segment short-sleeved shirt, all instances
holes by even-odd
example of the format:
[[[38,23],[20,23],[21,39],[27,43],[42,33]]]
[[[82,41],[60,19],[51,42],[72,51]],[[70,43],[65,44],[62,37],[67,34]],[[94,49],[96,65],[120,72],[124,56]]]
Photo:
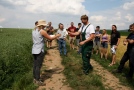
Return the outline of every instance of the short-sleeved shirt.
[[[94,40],[95,41],[100,41],[100,37],[96,36]],[[101,34],[101,32],[99,31],[95,31],[95,35]]]
[[[69,31],[73,33],[76,32],[76,27],[74,26],[72,26],[68,28],[68,32]],[[68,35],[71,37],[76,37],[73,35]]]
[[[116,31],[117,32],[111,32],[111,45],[116,45],[118,41],[118,40],[120,37],[120,32]]]
[[[78,35],[77,34],[76,39],[80,39],[80,35]],[[79,30],[79,28],[76,28],[76,32],[80,31]]]
[[[90,37],[90,34],[92,34],[95,33],[95,29],[94,26],[91,24],[90,25],[89,24],[88,25],[81,26],[81,28],[79,29],[79,32],[84,32],[85,30],[86,29],[86,34],[85,37],[87,39]],[[89,26],[88,25],[89,25]],[[88,27],[87,26],[88,26]],[[82,29],[83,28],[83,29]],[[87,28],[87,29],[86,28]]]
[[[66,29],[61,30],[59,29],[58,28],[57,34],[61,34],[62,35],[58,38],[62,39],[67,37],[66,36],[68,35],[68,31],[67,33]]]
[[[127,50],[132,50],[130,49],[134,48],[134,43],[132,44],[128,43],[127,48]],[[129,39],[134,40],[134,34],[132,33],[130,33],[126,39]]]
[[[50,30],[53,30],[53,26],[49,26],[47,27],[48,29],[47,33],[50,35],[53,35],[53,32]]]

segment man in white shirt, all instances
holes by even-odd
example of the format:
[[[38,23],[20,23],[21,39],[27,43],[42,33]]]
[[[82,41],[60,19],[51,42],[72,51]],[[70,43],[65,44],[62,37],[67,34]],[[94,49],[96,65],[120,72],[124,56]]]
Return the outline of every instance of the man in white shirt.
[[[94,69],[93,68],[91,64],[90,63],[90,59],[93,46],[93,40],[95,36],[95,30],[94,26],[90,23],[88,21],[88,16],[86,15],[82,15],[81,18],[81,20],[83,24],[79,30],[79,31],[74,33],[68,32],[68,33],[72,35],[76,35],[76,36],[81,34],[82,38],[82,42],[81,40],[80,44],[82,47],[82,54],[83,66],[83,70],[84,74],[88,75],[90,70]]]
[[[61,22],[59,25],[59,30],[58,28],[57,34],[58,34],[62,35],[58,38],[59,49],[60,53],[61,56],[62,54],[62,49],[64,49],[64,55],[67,56],[66,42],[66,37],[68,34],[66,30],[65,28],[64,30],[64,26]]]

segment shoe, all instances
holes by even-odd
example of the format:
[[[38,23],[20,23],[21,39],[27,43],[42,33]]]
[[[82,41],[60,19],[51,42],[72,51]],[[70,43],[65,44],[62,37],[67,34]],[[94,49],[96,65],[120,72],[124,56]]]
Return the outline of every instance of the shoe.
[[[133,78],[131,76],[127,75],[126,75],[126,79],[130,82],[134,81],[133,80]]]
[[[46,85],[44,82],[40,81],[36,81],[36,84],[40,86],[42,86]]]
[[[83,74],[88,75],[90,73],[85,73]]]
[[[89,72],[83,71],[84,74],[87,75],[89,74]]]
[[[122,71],[121,71],[117,69],[117,70],[112,71],[112,73],[122,73]]]
[[[63,55],[66,57],[67,57],[67,54]]]
[[[36,82],[35,78],[33,81],[34,85]]]
[[[108,65],[109,67],[114,65],[112,63]]]

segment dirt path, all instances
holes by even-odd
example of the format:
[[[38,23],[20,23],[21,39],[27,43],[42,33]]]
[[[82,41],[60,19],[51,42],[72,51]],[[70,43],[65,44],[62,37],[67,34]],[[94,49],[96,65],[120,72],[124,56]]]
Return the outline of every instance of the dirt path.
[[[91,64],[95,67],[94,70],[96,72],[93,72],[101,76],[102,78],[102,82],[107,89],[120,90],[132,90],[128,87],[120,84],[119,79],[115,77],[115,76],[105,69],[99,64],[95,61],[93,60],[91,60]]]
[[[46,52],[48,53],[45,57],[44,61],[43,66],[42,68],[46,68],[44,73],[44,70],[41,77],[42,77],[42,79],[46,80],[44,81],[46,84],[46,86],[41,86],[36,90],[71,90],[71,88],[67,85],[66,85],[63,83],[67,80],[66,79],[62,72],[64,69],[64,68],[61,64],[61,60],[62,60],[60,56],[59,52],[57,48],[58,48],[56,44],[56,41],[53,41],[53,49],[50,49]]]

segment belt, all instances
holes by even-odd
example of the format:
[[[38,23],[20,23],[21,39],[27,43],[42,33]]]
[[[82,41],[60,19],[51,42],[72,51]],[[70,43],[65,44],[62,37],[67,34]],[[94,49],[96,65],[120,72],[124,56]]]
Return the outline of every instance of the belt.
[[[63,38],[59,38],[61,40],[65,40]]]

